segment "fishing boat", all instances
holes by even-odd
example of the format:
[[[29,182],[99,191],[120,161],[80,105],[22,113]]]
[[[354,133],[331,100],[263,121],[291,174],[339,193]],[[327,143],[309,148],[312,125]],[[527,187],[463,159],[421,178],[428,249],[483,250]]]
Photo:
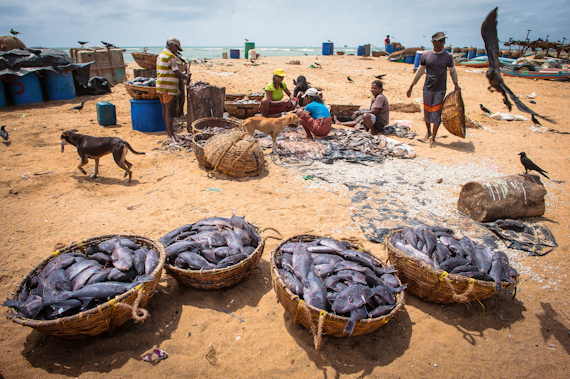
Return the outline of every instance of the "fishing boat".
[[[536,71],[530,71],[524,68],[520,70],[516,70],[513,68],[508,67],[500,68],[501,75],[516,77],[522,77],[532,79],[570,79],[570,70],[566,69],[546,68],[537,68]]]
[[[472,59],[468,61],[458,62],[455,63],[458,65],[474,68],[480,68],[487,67],[489,66],[488,57],[489,56],[481,56]],[[506,64],[511,64],[515,60],[510,58],[505,58],[499,57],[501,58],[498,58],[501,63]]]

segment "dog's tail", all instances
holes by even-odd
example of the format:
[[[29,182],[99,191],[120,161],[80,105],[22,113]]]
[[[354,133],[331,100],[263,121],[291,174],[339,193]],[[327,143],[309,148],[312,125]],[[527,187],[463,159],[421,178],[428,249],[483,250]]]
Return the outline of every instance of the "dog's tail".
[[[148,155],[147,153],[143,152],[139,152],[135,151],[127,141],[123,141],[123,142],[125,145],[132,153],[140,155]]]
[[[247,120],[248,119],[241,121],[239,124],[238,130],[239,129],[241,131],[245,131],[244,129],[244,125]]]

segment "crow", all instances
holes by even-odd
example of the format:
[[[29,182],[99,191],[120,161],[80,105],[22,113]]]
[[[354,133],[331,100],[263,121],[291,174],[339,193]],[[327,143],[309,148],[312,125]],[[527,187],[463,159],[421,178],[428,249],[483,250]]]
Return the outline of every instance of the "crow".
[[[374,75],[374,77],[377,77],[375,78],[382,80],[380,79],[384,79],[382,78],[388,74],[381,74],[379,75]]]
[[[0,127],[0,136],[2,137],[3,141],[8,142],[9,140],[9,136],[7,131],[5,131],[5,129],[6,125]]]
[[[89,42],[87,41],[77,41],[82,47]]]
[[[85,101],[81,102],[81,104],[71,108],[68,110],[78,110],[80,112],[81,110],[84,106]]]
[[[107,49],[116,48],[116,46],[110,43],[107,43],[103,41],[101,41],[102,45],[103,43]]]
[[[531,115],[531,118],[533,122],[535,125],[539,125],[542,126],[542,124],[536,119],[534,115]]]
[[[347,46],[348,45],[344,45],[345,49]]]
[[[347,78],[350,83],[354,83],[354,81],[349,77],[351,76],[347,76]]]
[[[319,68],[322,68],[320,64],[316,62],[313,63]]]
[[[516,95],[505,84],[501,76],[499,68],[499,52],[497,32],[497,13],[498,7],[496,7],[486,18],[481,27],[481,34],[484,41],[489,63],[489,69],[486,73],[486,76],[490,84],[489,91],[493,88],[502,93],[504,98],[503,101],[509,110],[510,112],[512,109],[512,104],[508,99],[509,96],[520,111],[542,118],[552,123],[556,123],[547,117],[539,115],[530,109],[520,101]]]
[[[330,43],[332,42],[330,40],[326,40]]]
[[[250,39],[245,39],[246,42],[250,41],[248,40]]]
[[[10,32],[14,37],[19,34],[21,34],[13,29],[11,29]]]
[[[525,152],[521,152],[518,154],[522,157],[520,158],[521,162],[525,168],[525,175],[529,171],[536,171],[548,179],[550,179],[546,174],[547,172],[543,170],[534,163],[527,157]]]
[[[484,112],[490,114],[494,113],[492,112],[484,106],[482,105],[484,104],[480,104],[480,109]]]

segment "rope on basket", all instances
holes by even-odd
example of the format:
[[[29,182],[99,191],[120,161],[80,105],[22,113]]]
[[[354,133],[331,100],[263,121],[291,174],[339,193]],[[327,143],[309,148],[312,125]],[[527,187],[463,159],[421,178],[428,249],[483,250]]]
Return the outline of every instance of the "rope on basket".
[[[266,240],[270,238],[278,240],[282,240],[283,238],[283,237],[279,231],[271,227],[268,227],[261,230],[261,233],[265,232],[266,230],[270,230],[276,232],[279,236],[280,237],[270,236],[265,237],[263,241],[265,242]]]
[[[258,142],[254,139],[249,143],[249,144],[246,149],[244,149],[240,155],[235,159],[234,159],[226,170],[225,170],[224,174],[228,174],[227,173],[233,166],[236,162],[240,160],[245,153],[249,151],[254,144]]]
[[[447,275],[443,276],[442,274],[444,280],[448,285],[452,293],[453,298],[456,302],[463,303],[469,302],[470,300],[469,296],[474,293],[474,289],[475,279],[471,278],[469,278],[467,288],[462,294],[458,294],[456,293],[450,280]]]
[[[326,313],[324,310],[320,312],[319,317],[318,325],[316,327],[315,325],[309,308],[305,301],[300,300],[298,304],[297,311],[297,316],[294,318],[296,323],[301,313],[304,313],[308,323],[309,329],[313,336],[315,348],[316,350],[320,350],[322,342],[322,331]]]
[[[149,312],[143,308],[139,308],[139,305],[142,299],[143,295],[143,286],[137,290],[138,292],[137,297],[133,305],[133,306],[121,302],[116,304],[115,306],[124,308],[128,309],[132,311],[132,318],[137,322],[143,322],[150,317]]]

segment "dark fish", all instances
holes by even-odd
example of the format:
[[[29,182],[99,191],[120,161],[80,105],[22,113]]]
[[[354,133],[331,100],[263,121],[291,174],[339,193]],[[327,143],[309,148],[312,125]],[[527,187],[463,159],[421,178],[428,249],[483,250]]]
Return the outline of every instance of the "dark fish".
[[[451,258],[446,261],[441,263],[439,266],[440,269],[449,272],[458,266],[462,266],[468,264],[470,261],[464,258],[460,257],[454,257],[456,258]]]
[[[371,289],[371,294],[377,295],[378,296],[382,299],[384,304],[395,304],[396,300],[394,296],[392,291],[394,290],[387,286],[383,285],[379,285]]]
[[[72,280],[83,270],[96,265],[99,266],[101,265],[96,261],[94,260],[84,260],[82,261],[74,264],[67,268],[66,271],[68,275],[70,280]]]
[[[57,318],[64,317],[75,314],[80,308],[82,304],[82,301],[77,299],[69,299],[67,300],[63,300],[54,304],[50,305],[46,312],[47,318],[53,319]]]
[[[245,246],[244,249],[245,254],[249,256],[253,254],[257,249],[252,246]]]
[[[425,244],[425,238],[423,232],[424,228],[425,230],[426,225],[419,225],[412,228],[412,229],[415,234],[417,238],[418,242],[421,241]]]
[[[137,273],[134,267],[132,266],[130,270],[125,272],[120,270],[116,267],[112,269],[108,275],[108,280],[122,282],[129,282],[137,276]]]
[[[227,257],[222,260],[214,267],[219,269],[229,267],[234,265],[242,261],[247,258],[247,255],[243,253],[237,253],[239,254],[234,254]]]
[[[331,275],[333,276],[329,276],[324,279],[324,284],[327,289],[331,289],[334,290],[339,282],[340,281],[342,280],[343,281],[346,279],[338,275]]]
[[[179,254],[179,257],[183,259],[188,265],[192,270],[210,270],[216,268],[211,263],[201,256],[195,253],[189,252],[184,252]]]
[[[308,274],[308,278],[309,286],[304,286],[303,291],[303,298],[307,304],[314,307],[319,309],[326,310],[328,305],[326,288],[320,278],[311,270]]]
[[[107,282],[102,283],[96,283],[85,287],[77,291],[69,292],[60,295],[55,298],[43,302],[41,306],[51,306],[52,304],[56,304],[60,301],[70,299],[80,299],[83,303],[81,309],[85,309],[90,302],[94,299],[108,299],[117,296],[129,290],[135,286],[131,283]]]
[[[457,255],[466,258],[469,256],[467,252],[462,248],[458,241],[454,238],[444,237],[440,237],[439,239],[444,245],[448,247],[449,250],[453,252]]]
[[[230,223],[233,227],[241,229],[244,229],[245,227],[245,218],[234,215],[233,214],[230,218]]]
[[[193,224],[189,224],[182,226],[166,234],[157,241],[161,243],[165,246],[168,246],[170,241],[171,240],[178,235],[183,232],[189,231],[193,226]]]
[[[225,240],[227,244],[230,248],[233,248],[238,250],[242,253],[244,251],[244,247],[243,242],[239,235],[232,230],[230,229],[226,229],[221,232],[221,233],[225,238]]]
[[[43,291],[41,295],[43,299],[48,299],[59,294],[60,292],[69,291],[72,289],[72,283],[69,278],[65,270],[61,269],[57,269],[52,272],[43,282]]]
[[[99,251],[101,251],[111,255],[115,249],[115,243],[120,242],[120,238],[117,236],[108,240],[101,242],[98,246]]]
[[[317,275],[321,278],[325,278],[331,274],[335,271],[335,266],[332,264],[322,264],[320,265],[315,265],[314,264],[313,269]]]
[[[187,232],[183,232],[172,238],[168,244],[165,246],[169,246],[176,242],[178,242],[184,240],[189,240],[189,237],[198,233],[197,231],[185,231]]]
[[[303,296],[303,286],[301,282],[295,277],[295,275],[288,271],[283,269],[278,269],[279,275],[280,273],[281,278],[289,290],[293,293],[299,296]]]
[[[437,241],[436,246],[436,251],[435,251],[433,256],[438,258],[434,258],[434,264],[436,268],[439,268],[439,265],[443,262],[447,260],[451,257],[451,253],[448,248],[444,244],[439,241]]]
[[[215,265],[221,261],[221,260],[225,258],[215,254],[215,250],[211,249],[202,249],[200,253],[207,261]]]
[[[423,233],[425,241],[427,248],[427,253],[430,257],[436,248],[437,237],[436,236],[433,232],[432,230],[425,228],[427,229],[423,229]]]
[[[75,291],[79,289],[84,285],[87,283],[91,276],[100,271],[104,268],[103,267],[99,265],[94,265],[84,270],[73,279],[72,284],[72,290]]]
[[[108,255],[104,253],[100,252],[96,252],[90,256],[90,259],[94,260],[103,265],[106,265],[112,262],[112,258]]]
[[[358,263],[346,260],[342,260],[335,264],[335,271],[341,271],[346,269],[356,271],[363,273],[365,272],[365,267],[364,267],[359,264]]]
[[[343,260],[343,258],[337,255],[329,254],[311,254],[313,260],[313,264],[316,265],[327,264],[331,264],[335,265],[338,262]]]
[[[331,247],[327,246],[318,245],[316,246],[308,246],[307,248],[309,252],[316,254],[328,254],[335,253],[337,250]]]
[[[31,284],[33,285],[37,285],[39,280],[47,278],[54,270],[59,269],[66,269],[76,262],[78,257],[83,258],[82,254],[72,253],[60,255],[48,263],[42,270],[40,274],[33,278]]]
[[[282,245],[279,250],[284,253],[290,253],[292,254],[297,243],[296,243],[289,242]]]
[[[413,246],[417,246],[418,242],[418,238],[414,232],[411,228],[405,228],[401,233],[402,239],[409,244]]]
[[[467,251],[467,258],[471,260],[472,262],[473,258],[474,250],[474,245],[473,241],[469,238],[465,236],[459,240],[460,247],[461,246],[466,253]]]
[[[221,233],[217,232],[210,231],[208,232],[202,232],[195,235],[188,237],[193,241],[200,243],[203,247],[217,247],[226,245],[227,242],[225,237]]]
[[[239,252],[238,250],[231,248],[227,246],[221,246],[223,247],[218,247],[214,249],[213,250],[214,254],[220,258],[221,259],[228,257],[228,256],[238,254]],[[204,249],[202,251],[206,250],[208,249]]]
[[[29,280],[26,280],[23,285],[18,295],[18,299],[17,300],[21,302],[25,302],[30,293],[29,286]]]
[[[153,272],[158,265],[159,263],[160,257],[157,251],[153,249],[152,249],[147,252],[146,256],[145,265],[145,275],[146,275],[150,277]]]
[[[145,270],[146,252],[149,249],[143,248],[138,248],[140,249],[135,250],[133,254],[133,261],[135,269],[139,275],[144,274],[145,274]]]
[[[346,247],[336,240],[327,238],[324,238],[319,241],[320,245],[326,246],[331,248],[338,252],[342,252],[340,251],[346,250]]]
[[[248,222],[244,222],[244,228],[249,235],[250,235],[252,243],[251,244],[252,246],[257,248],[257,247],[262,241],[262,240],[256,229],[250,224]]]
[[[394,304],[392,305],[381,305],[369,312],[368,315],[369,318],[374,318],[382,316],[387,314],[391,312],[391,311],[396,305]]]
[[[305,246],[301,244],[297,244],[294,250],[292,258],[293,268],[294,273],[299,279],[305,287],[309,287],[308,275],[311,270],[313,264],[311,255]]]
[[[21,302],[9,299],[6,300],[2,305],[13,308],[17,310],[19,314],[26,318],[30,318],[31,319],[35,318],[42,309],[42,300],[41,296],[37,295],[30,295],[25,302]]]
[[[496,253],[499,257],[503,270],[502,280],[513,283],[513,281],[510,276],[510,272],[511,268],[509,263],[508,256],[502,251],[498,250]]]
[[[85,254],[89,257],[96,253],[101,252],[98,247],[98,245],[92,245],[85,250]]]
[[[396,241],[394,245],[394,247],[395,247],[405,253],[411,257],[415,258],[429,265],[434,266],[433,260],[428,256],[424,253],[416,249],[412,246],[408,244],[405,244],[400,241]]]
[[[173,265],[181,269],[186,269],[188,268],[188,264],[179,256],[177,256],[174,260]]]
[[[346,327],[342,330],[350,336],[352,335],[355,326],[357,322],[367,317],[368,311],[367,313],[366,305],[351,311],[350,314],[350,318],[345,326]]]
[[[382,284],[381,280],[373,271],[368,268],[365,268],[364,274],[365,274],[367,284],[372,287]]]
[[[133,241],[127,238],[121,238],[120,241],[121,245],[134,251],[142,247],[140,246]]]
[[[336,276],[340,276],[342,278],[346,281],[349,281],[358,284],[366,285],[367,283],[366,276],[362,273],[356,271],[350,270],[344,270],[336,272]]]
[[[478,266],[474,265],[466,264],[467,265],[458,266],[451,270],[450,274],[464,275],[463,274],[463,273],[470,272],[479,272],[480,270]]]
[[[493,253],[491,251],[486,245],[482,244],[476,244],[473,249],[473,259],[474,263],[478,266],[483,273],[488,273],[491,267],[493,257]]]
[[[487,274],[480,271],[475,271],[477,272],[464,272],[460,274],[460,275],[468,277],[479,280],[492,281],[493,279]]]
[[[289,253],[286,253],[282,254],[282,268],[294,274],[293,263],[292,259],[293,255]]]
[[[348,287],[340,292],[332,305],[332,310],[337,314],[341,314],[348,313],[353,310],[358,308],[366,304],[366,299],[372,295],[371,290],[369,287],[362,285],[356,285]]]
[[[252,244],[252,239],[249,233],[244,229],[234,227],[233,230],[239,237],[241,239],[244,246],[251,246]]]
[[[107,280],[109,274],[114,268],[109,267],[99,271],[92,275],[88,280],[86,284],[87,285],[89,285]]]
[[[113,261],[113,265],[117,268],[122,271],[129,271],[134,265],[134,258],[132,250],[126,247],[120,246],[112,253],[111,257]]]
[[[211,217],[197,222],[193,224],[192,229],[194,230],[200,227],[205,225],[210,226],[217,226],[221,228],[226,228],[230,229],[232,228],[231,219],[223,217]]]
[[[391,274],[385,274],[381,276],[380,279],[385,285],[391,288],[396,288],[400,286],[400,282],[396,276]]]
[[[488,274],[492,279],[495,283],[495,291],[498,292],[503,293],[502,282],[503,272],[503,268],[502,264],[501,259],[498,254],[495,253],[492,258],[492,262],[490,270]]]
[[[165,252],[167,257],[170,258],[175,256],[184,251],[194,250],[200,248],[202,248],[202,246],[199,242],[193,241],[181,241],[173,244],[167,247],[166,246]]]

